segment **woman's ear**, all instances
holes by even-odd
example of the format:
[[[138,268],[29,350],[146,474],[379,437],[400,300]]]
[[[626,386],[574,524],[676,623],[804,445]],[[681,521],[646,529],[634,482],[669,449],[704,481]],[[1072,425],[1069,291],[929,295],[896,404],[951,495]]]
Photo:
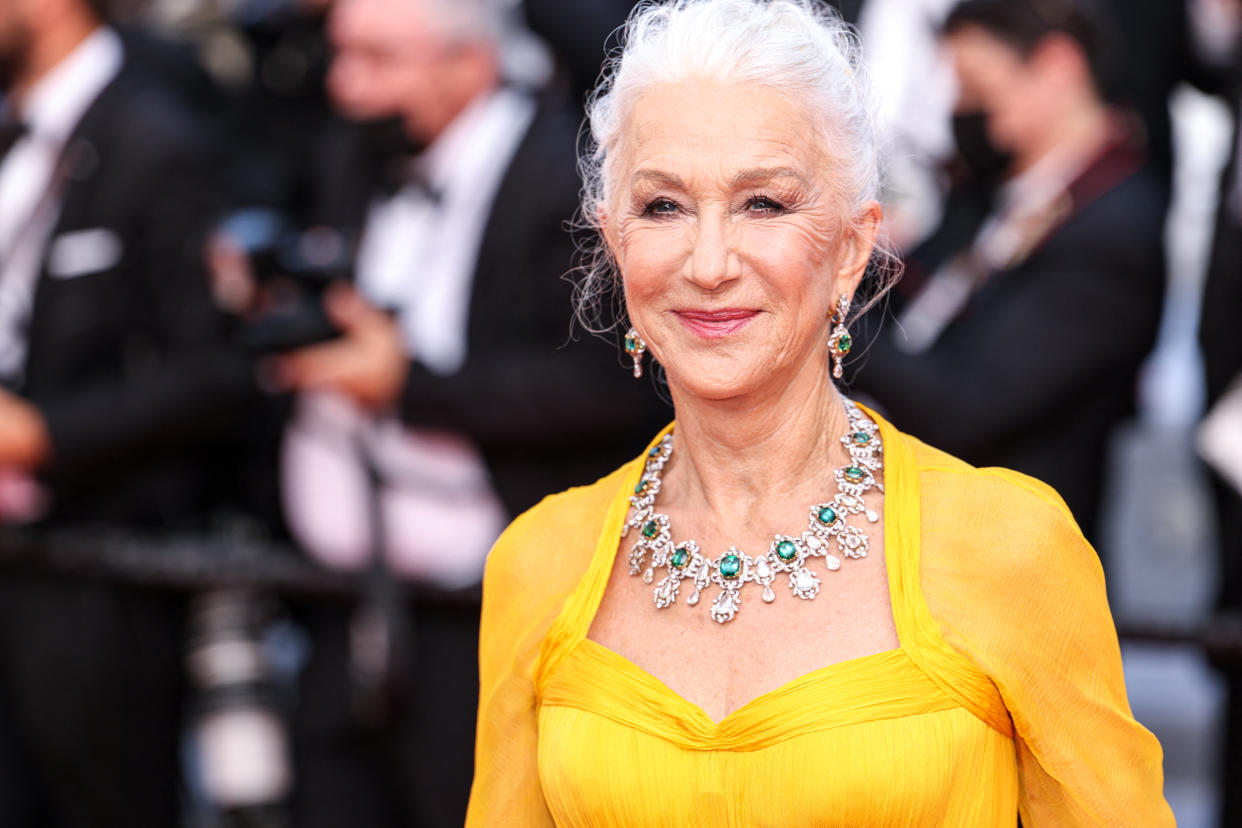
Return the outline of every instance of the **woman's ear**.
[[[883,217],[883,209],[878,202],[872,201],[859,212],[844,233],[834,294],[854,295],[864,275],[879,233]]]

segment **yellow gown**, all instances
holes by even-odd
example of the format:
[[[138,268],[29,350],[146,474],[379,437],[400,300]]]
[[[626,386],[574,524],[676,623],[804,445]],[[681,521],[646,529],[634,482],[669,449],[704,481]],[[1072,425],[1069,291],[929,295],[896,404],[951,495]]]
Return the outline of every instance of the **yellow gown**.
[[[476,767],[466,826],[717,826],[1014,827],[1020,812],[1024,828],[1101,825],[1152,828],[1175,825],[1162,793],[1161,746],[1133,717],[1126,697],[1120,655],[1098,559],[1055,492],[1037,481],[1007,470],[974,468],[917,441],[872,414],[882,432],[885,466],[885,555],[899,648],[816,669],[742,706],[718,723],[634,663],[585,637],[609,578],[633,487],[642,471],[642,456],[594,484],[552,496],[516,520],[493,548],[485,574],[480,660],[481,686]]]

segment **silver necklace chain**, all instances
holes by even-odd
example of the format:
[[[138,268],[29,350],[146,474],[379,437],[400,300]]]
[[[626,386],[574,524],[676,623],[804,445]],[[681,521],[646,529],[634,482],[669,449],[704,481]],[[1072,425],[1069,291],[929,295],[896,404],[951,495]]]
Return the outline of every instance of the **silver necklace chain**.
[[[882,444],[877,426],[850,400],[844,402],[850,429],[840,440],[850,454],[850,462],[834,471],[838,491],[831,500],[811,506],[807,529],[799,536],[776,534],[765,554],[753,557],[733,546],[713,560],[704,556],[695,540],[674,541],[669,516],[655,510],[655,499],[662,485],[662,472],[673,453],[673,433],[668,434],[649,452],[642,475],[631,498],[631,515],[620,531],[624,539],[632,529],[639,535],[628,555],[630,575],[640,575],[647,584],[654,582],[657,569],[666,573],[654,587],[654,604],[662,610],[676,602],[684,580],[689,580],[694,590],[685,601],[691,606],[698,605],[702,592],[713,584],[721,589],[711,606],[711,618],[721,624],[733,619],[741,606],[741,588],[750,582],[763,586],[762,599],[769,603],[776,599],[773,584],[780,575],[788,574],[787,585],[795,596],[809,601],[817,596],[821,580],[807,565],[810,559],[823,557],[828,571],[840,570],[843,558],[863,558],[869,553],[869,538],[863,530],[849,522],[851,518],[862,513],[872,524],[879,520],[879,513],[867,508],[862,496],[873,488],[883,493],[883,485],[875,479],[882,469]]]

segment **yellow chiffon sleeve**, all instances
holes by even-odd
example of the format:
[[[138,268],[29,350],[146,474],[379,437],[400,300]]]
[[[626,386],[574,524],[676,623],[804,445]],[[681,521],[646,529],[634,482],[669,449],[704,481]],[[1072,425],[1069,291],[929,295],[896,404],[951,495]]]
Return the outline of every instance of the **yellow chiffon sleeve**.
[[[545,803],[538,776],[538,738],[535,670],[549,629],[566,599],[590,563],[595,532],[617,486],[617,482],[630,469],[626,465],[591,489],[578,489],[549,497],[513,522],[491,550],[485,570],[480,636],[480,690],[474,778],[466,821],[467,828],[501,826],[552,826],[554,822]]]
[[[1036,480],[1005,470],[974,470],[947,457],[944,469],[924,469],[921,475],[922,557],[919,575],[927,604],[946,642],[972,659],[995,684],[1012,719],[1020,777],[1020,811],[1024,828],[1066,828],[1070,826],[1174,826],[1174,819],[1162,793],[1162,751],[1155,737],[1134,719],[1127,700],[1118,641],[1106,597],[1104,577],[1097,555],[1081,534],[1060,497]]]

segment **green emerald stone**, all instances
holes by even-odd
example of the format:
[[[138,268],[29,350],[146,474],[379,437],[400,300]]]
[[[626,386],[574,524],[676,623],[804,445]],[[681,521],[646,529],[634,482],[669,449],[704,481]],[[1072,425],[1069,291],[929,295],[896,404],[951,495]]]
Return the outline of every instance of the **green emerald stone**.
[[[865,472],[860,468],[856,466],[849,466],[844,471],[845,476],[851,480],[856,481],[862,480],[865,474]]]
[[[639,481],[635,486],[634,489],[635,494],[641,494],[648,488],[649,481],[644,479]]]
[[[837,341],[837,348],[838,352],[843,354],[849,352],[852,346],[852,337],[848,334],[842,334]]]
[[[624,341],[624,345],[626,352],[632,354],[636,352],[638,347],[637,339],[633,337],[627,336]]]
[[[648,521],[643,526],[641,530],[642,535],[647,538],[654,538],[658,532],[658,524],[654,521]]]
[[[871,435],[866,432],[860,431],[856,431],[852,436],[854,443],[860,445],[867,445],[871,440]]]
[[[728,579],[736,579],[740,574],[742,565],[741,558],[735,554],[729,554],[723,557],[719,565],[719,569],[722,577]]]
[[[829,506],[823,506],[817,514],[817,519],[823,524],[827,526],[835,523],[838,517],[837,514],[833,508]]]
[[[689,553],[683,546],[675,550],[670,558],[670,562],[673,567],[680,569],[685,567],[689,560]]]
[[[782,560],[787,561],[791,560],[797,555],[797,548],[793,542],[786,540],[777,544],[776,549],[777,554]],[[833,519],[835,520],[835,515]]]
[[[661,452],[661,447],[658,445],[651,448],[648,453],[649,457],[657,457]]]

